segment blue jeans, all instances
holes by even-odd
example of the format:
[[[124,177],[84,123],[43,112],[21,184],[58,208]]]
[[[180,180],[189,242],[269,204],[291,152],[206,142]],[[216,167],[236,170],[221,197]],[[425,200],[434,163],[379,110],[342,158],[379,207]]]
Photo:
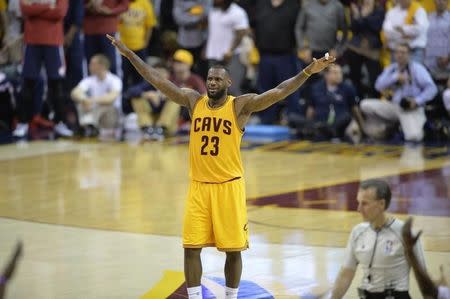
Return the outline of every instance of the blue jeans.
[[[262,93],[275,87],[282,82],[296,75],[299,69],[297,57],[293,54],[261,54],[257,84],[258,92]],[[281,108],[280,104],[276,104],[258,113],[262,123],[265,124],[272,124],[278,121],[279,112]],[[292,105],[296,106],[299,99],[299,93],[298,90],[286,98],[288,109]]]

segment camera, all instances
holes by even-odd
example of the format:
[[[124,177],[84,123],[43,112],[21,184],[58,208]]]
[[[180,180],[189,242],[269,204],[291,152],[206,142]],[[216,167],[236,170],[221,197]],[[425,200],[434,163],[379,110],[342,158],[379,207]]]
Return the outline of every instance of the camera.
[[[410,110],[411,108],[410,100],[407,98],[402,98],[400,102],[400,107],[404,110]]]

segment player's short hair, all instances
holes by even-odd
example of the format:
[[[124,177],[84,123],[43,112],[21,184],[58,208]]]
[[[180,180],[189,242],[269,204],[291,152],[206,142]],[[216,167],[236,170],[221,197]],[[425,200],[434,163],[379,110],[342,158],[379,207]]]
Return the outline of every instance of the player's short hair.
[[[221,64],[216,64],[212,65],[209,69],[211,70],[212,69],[221,69],[225,70],[226,74],[227,74],[229,75],[229,71],[227,67],[225,65]]]
[[[359,188],[363,190],[371,189],[372,187],[375,191],[376,195],[376,200],[385,200],[385,210],[388,209],[391,201],[391,191],[389,186],[387,182],[383,180],[377,179],[371,179],[361,182]]]
[[[111,64],[107,56],[103,54],[96,54],[90,59],[97,59],[99,63],[103,65],[106,69],[110,70],[110,66]]]

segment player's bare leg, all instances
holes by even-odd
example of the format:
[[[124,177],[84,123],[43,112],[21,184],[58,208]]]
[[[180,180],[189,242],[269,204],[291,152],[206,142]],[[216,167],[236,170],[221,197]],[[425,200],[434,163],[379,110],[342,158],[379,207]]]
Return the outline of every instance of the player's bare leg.
[[[201,285],[202,268],[200,253],[201,255],[201,248],[197,249],[189,248],[184,248],[184,268],[186,283],[188,288],[192,287],[196,287]]]
[[[226,286],[230,288],[238,288],[240,282],[242,270],[242,265],[241,252],[227,252],[226,255],[225,270]]]

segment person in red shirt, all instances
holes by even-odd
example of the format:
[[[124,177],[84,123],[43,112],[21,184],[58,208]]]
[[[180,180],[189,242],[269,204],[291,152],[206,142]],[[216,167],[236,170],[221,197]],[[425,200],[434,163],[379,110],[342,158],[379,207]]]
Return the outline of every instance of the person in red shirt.
[[[117,35],[120,14],[128,10],[129,0],[84,0],[85,14],[83,22],[83,28],[85,36],[84,45],[85,43],[85,52],[86,60],[89,61],[96,54],[103,54],[108,57],[108,58],[111,63],[111,72],[114,73],[120,77],[122,77],[121,57],[115,48],[106,37],[106,34],[113,36]]]
[[[24,82],[22,89],[22,93],[18,103],[18,116],[19,122],[12,135],[19,138],[25,137],[28,132],[28,125],[33,115],[33,92],[40,77],[40,72],[42,65],[46,68],[48,87],[48,101],[54,112],[55,132],[63,137],[69,137],[73,135],[72,131],[68,129],[64,122],[64,103],[63,82],[66,70],[64,61],[63,44],[64,40],[63,25],[63,21],[68,9],[68,0],[21,0],[20,5],[24,20],[24,37],[25,51],[23,61],[23,69],[22,74]]]

